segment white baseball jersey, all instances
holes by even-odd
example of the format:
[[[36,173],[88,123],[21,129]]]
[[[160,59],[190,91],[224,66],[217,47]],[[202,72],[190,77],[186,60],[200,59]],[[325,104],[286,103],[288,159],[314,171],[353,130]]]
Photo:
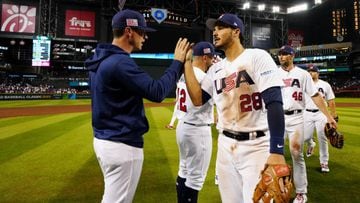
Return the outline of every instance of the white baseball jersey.
[[[176,105],[176,114],[178,119],[186,122],[199,125],[204,124],[210,124],[214,123],[214,117],[213,102],[214,101],[210,100],[201,106],[194,106],[188,93],[186,86],[184,73],[180,78],[177,84],[177,91],[178,99]],[[194,66],[194,72],[197,80],[201,85],[201,83],[206,75],[207,74],[200,69]]]
[[[281,76],[283,80],[284,86],[282,89],[283,107],[285,111],[304,110],[305,106],[305,94],[312,96],[316,94],[317,90],[313,82],[311,75],[306,71],[296,66],[289,71],[286,71],[280,67],[279,70]],[[307,184],[308,186],[305,160],[302,152],[303,146],[304,137],[303,112],[285,116],[285,133],[289,139],[289,143],[297,143],[289,145],[290,151],[292,158],[294,174],[294,182],[296,193],[307,193]],[[299,150],[295,147],[293,146],[299,146]]]
[[[225,59],[213,65],[209,70],[202,83],[202,89],[211,95],[217,107],[218,119],[217,128],[240,132],[249,132],[259,130],[263,131],[268,129],[265,107],[262,100],[260,93],[269,88],[275,86],[282,86],[282,82],[279,76],[276,64],[271,57],[266,51],[258,49],[245,49],[244,52],[231,62]]]
[[[327,122],[326,116],[320,111],[314,112],[308,111],[304,111],[304,140],[309,143],[313,136],[314,129],[315,127],[319,146],[319,156],[320,164],[328,164],[329,159],[329,155],[327,137],[325,136],[324,127]],[[314,82],[316,87],[320,93],[326,101],[334,99],[335,97],[331,87],[329,83],[319,79],[318,81]],[[306,95],[306,109],[313,110],[318,110],[318,108],[310,97]],[[324,103],[327,105],[327,102]]]
[[[296,66],[289,71],[285,71],[282,67],[279,68],[281,76],[283,80],[284,86],[282,90],[283,106],[284,110],[292,111],[293,110],[301,110],[305,108],[305,95],[303,94],[307,94],[310,96],[314,96],[318,91],[314,83],[310,74],[306,71]]]
[[[329,83],[320,79],[316,82],[314,82],[315,86],[319,93],[321,93],[321,94],[326,101],[334,99],[335,97],[334,93]],[[305,98],[306,100],[306,109],[318,109],[318,108],[312,100],[307,94]]]

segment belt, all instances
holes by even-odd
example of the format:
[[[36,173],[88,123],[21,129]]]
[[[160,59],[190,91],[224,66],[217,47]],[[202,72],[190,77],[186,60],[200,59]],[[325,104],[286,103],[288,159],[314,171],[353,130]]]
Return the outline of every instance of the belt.
[[[249,132],[240,132],[234,133],[227,131],[224,130],[223,133],[226,136],[230,138],[234,139],[238,141],[253,140],[257,138],[265,136],[265,133],[262,131],[256,131],[248,133]]]
[[[306,109],[306,111],[310,112],[315,113],[319,111],[319,109]]]
[[[301,110],[290,110],[292,111],[285,110],[284,113],[286,115],[291,115],[295,114],[300,113],[303,111]]]
[[[186,122],[183,123],[186,124],[199,127],[204,126],[211,126],[211,124],[197,124]]]

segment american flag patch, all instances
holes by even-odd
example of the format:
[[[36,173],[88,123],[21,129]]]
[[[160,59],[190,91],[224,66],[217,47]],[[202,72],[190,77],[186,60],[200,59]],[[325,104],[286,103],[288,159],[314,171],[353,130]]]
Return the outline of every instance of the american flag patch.
[[[204,48],[203,51],[204,54],[210,54],[211,53],[211,49],[209,48]]]
[[[129,26],[138,26],[138,20],[136,19],[126,19],[126,25]]]

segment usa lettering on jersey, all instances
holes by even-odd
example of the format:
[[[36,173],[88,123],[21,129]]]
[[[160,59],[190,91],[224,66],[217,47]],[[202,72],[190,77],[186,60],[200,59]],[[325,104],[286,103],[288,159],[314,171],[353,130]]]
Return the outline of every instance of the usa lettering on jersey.
[[[239,87],[241,83],[248,83],[246,84],[251,85],[255,84],[254,82],[249,75],[245,70],[241,70],[243,71],[235,72],[224,78],[219,79],[214,81],[215,89],[216,87],[216,92],[217,94],[221,94],[223,92],[228,92],[235,88],[237,88]]]
[[[294,78],[286,78],[288,79],[283,79],[283,80],[285,87],[292,87],[296,86],[296,87],[300,88],[300,81],[298,79]]]

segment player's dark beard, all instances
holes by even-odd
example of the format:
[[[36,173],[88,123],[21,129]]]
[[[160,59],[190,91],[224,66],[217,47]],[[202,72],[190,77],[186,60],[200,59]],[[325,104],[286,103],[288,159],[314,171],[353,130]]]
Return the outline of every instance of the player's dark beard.
[[[231,39],[230,38],[226,38],[224,39],[223,37],[222,42],[221,44],[217,44],[213,43],[215,44],[215,48],[221,50],[225,51],[231,42]],[[222,39],[217,39],[220,40]]]
[[[285,62],[280,62],[282,67],[286,67],[286,69],[289,65],[289,62],[287,61],[283,61]]]

